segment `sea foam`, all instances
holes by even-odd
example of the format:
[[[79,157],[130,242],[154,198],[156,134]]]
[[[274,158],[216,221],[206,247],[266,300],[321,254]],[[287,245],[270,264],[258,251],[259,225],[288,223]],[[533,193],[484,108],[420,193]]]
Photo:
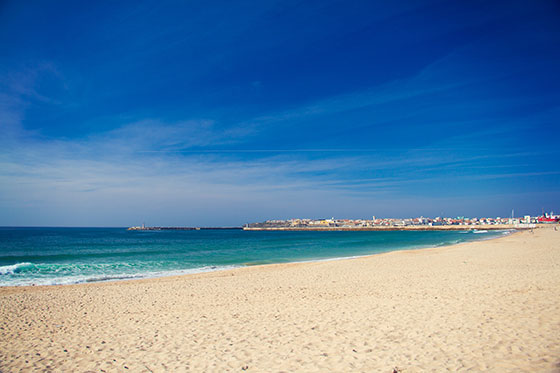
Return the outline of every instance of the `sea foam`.
[[[32,268],[36,266],[31,263],[19,263],[14,265],[0,267],[0,275],[6,275],[4,278],[0,277],[0,286],[62,285],[97,282],[153,278],[210,272],[232,269],[241,267],[241,265],[207,266],[196,268],[173,270],[154,271],[133,273],[113,273],[85,274],[79,274],[57,277],[50,276],[30,277],[8,276],[18,274],[18,268]]]
[[[17,273],[22,271],[22,270],[31,268],[35,265],[32,263],[25,262],[23,263],[17,263],[12,265],[4,266],[0,266],[0,275],[9,275]]]

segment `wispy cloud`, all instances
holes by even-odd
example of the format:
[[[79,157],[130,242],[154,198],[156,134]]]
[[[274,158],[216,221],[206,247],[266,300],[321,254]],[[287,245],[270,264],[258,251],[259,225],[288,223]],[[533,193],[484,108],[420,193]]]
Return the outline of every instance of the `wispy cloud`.
[[[81,140],[57,140],[47,141],[38,139],[21,141],[16,149],[0,155],[0,200],[4,210],[3,225],[15,220],[48,224],[49,212],[57,216],[61,224],[127,225],[131,216],[169,224],[229,224],[270,217],[333,215],[328,211],[354,211],[350,215],[368,215],[370,209],[378,209],[391,201],[397,203],[414,188],[441,183],[441,174],[429,174],[435,170],[455,170],[456,175],[446,179],[446,183],[471,183],[475,180],[486,180],[503,178],[557,176],[555,172],[513,173],[478,175],[480,170],[460,172],[461,165],[477,164],[478,159],[456,157],[452,160],[420,153],[386,157],[340,153],[311,158],[292,153],[268,154],[241,159],[224,154],[144,153],[140,151],[155,145],[171,147],[190,143],[188,139],[177,139],[178,134],[191,134],[190,126],[166,124],[167,129],[154,136],[161,125],[160,121],[151,121]],[[83,211],[76,222],[68,221],[68,216],[76,216],[78,210]],[[195,132],[208,130],[206,123],[200,125]],[[364,172],[373,177],[363,178]]]

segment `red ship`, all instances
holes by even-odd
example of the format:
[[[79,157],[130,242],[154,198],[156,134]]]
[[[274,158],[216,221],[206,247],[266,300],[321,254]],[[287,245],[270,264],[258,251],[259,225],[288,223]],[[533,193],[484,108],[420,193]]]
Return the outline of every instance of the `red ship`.
[[[550,216],[544,213],[543,214],[542,216],[538,218],[538,222],[543,223],[553,223],[560,222],[560,216],[554,216],[551,212]]]

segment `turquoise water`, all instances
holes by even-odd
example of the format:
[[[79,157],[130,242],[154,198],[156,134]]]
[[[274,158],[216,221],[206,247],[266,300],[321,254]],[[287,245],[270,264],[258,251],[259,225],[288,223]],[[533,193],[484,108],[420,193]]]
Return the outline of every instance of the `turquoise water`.
[[[290,232],[222,230],[178,231],[128,231],[123,228],[0,228],[0,286],[71,284],[75,283],[153,277],[209,271],[260,264],[332,259],[359,256],[398,250],[447,245],[456,243],[496,237],[508,233],[503,231],[484,232],[477,234],[465,231],[453,232],[430,231],[424,232],[397,231],[379,232]]]

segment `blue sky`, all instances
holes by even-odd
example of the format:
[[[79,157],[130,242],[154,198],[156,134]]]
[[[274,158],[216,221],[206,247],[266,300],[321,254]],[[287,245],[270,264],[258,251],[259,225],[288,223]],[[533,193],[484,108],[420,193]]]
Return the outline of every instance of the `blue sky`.
[[[152,225],[235,225],[267,219],[296,217],[447,216],[502,216],[540,213],[541,209],[560,210],[560,73],[560,6],[557,1],[206,1],[57,2],[1,1],[0,7],[0,225],[127,226],[145,222]]]

